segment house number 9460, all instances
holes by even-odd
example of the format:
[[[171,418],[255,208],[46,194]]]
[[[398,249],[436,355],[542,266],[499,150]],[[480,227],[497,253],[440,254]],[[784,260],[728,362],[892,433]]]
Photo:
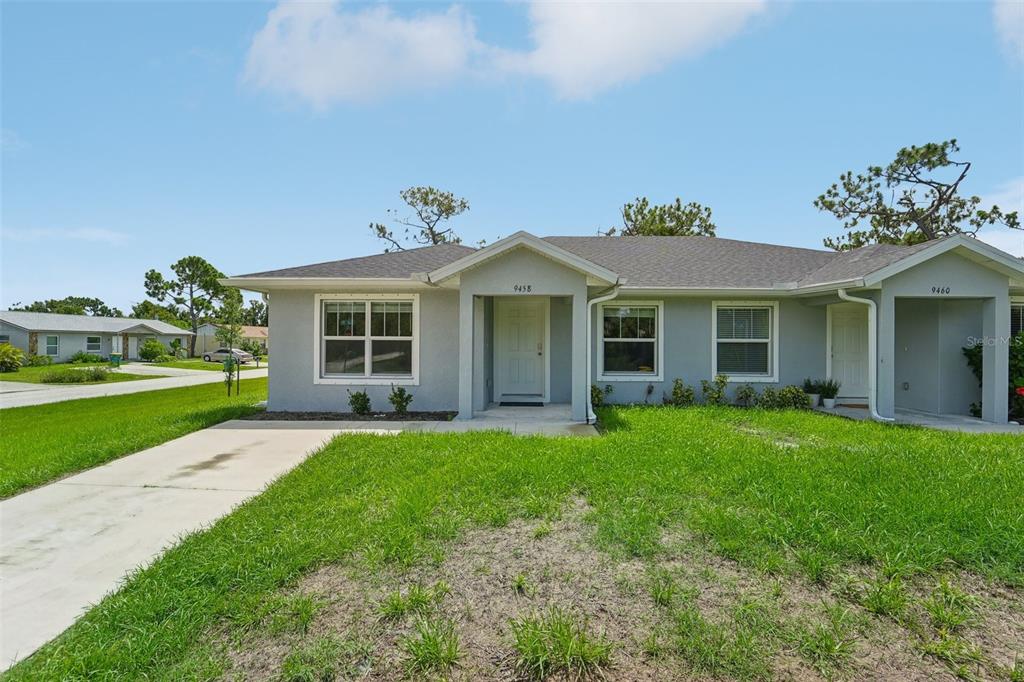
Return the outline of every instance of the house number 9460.
[[[933,286],[930,291],[934,294],[948,294],[951,292],[951,288],[948,286]]]
[[[532,292],[532,284],[516,284],[512,287],[516,293],[528,293]]]

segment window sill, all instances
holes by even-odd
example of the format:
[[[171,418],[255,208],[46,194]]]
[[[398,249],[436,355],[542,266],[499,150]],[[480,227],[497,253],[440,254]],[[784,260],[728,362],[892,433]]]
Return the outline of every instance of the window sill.
[[[732,375],[726,374],[729,383],[778,383],[779,381],[778,376],[750,375]]]
[[[327,377],[320,376],[314,379],[314,384],[335,385],[364,386],[386,386],[390,385],[413,386],[419,386],[418,377],[411,377],[407,376],[397,377],[383,377],[379,376],[369,377],[364,376],[350,377],[331,376]]]
[[[630,373],[623,373],[621,374],[600,374],[597,378],[598,381],[605,382],[645,382],[654,383],[663,381],[663,376],[660,374]]]

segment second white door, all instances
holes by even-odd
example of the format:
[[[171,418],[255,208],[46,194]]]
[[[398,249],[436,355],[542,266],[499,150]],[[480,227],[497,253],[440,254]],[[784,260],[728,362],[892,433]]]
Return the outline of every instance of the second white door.
[[[831,377],[840,382],[839,397],[848,398],[864,398],[868,396],[868,322],[866,306],[855,304],[839,304],[831,306]]]
[[[496,298],[495,303],[495,399],[499,401],[518,397],[545,398],[547,351],[545,344],[547,321],[547,298]]]

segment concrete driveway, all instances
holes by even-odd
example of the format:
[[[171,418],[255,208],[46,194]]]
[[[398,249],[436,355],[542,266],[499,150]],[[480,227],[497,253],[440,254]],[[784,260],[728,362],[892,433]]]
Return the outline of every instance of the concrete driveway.
[[[70,626],[86,609],[119,586],[124,576],[137,566],[147,564],[182,535],[212,523],[297,464],[340,431],[334,422],[235,421],[200,431],[0,502],[0,668],[4,669],[28,655]]]
[[[222,372],[199,370],[184,370],[172,368],[158,368],[143,366],[144,370],[137,369],[135,365],[126,365],[121,369],[130,373],[155,373],[174,376],[116,383],[79,386],[68,385],[29,384],[21,382],[0,382],[0,409],[14,407],[45,404],[77,399],[119,395],[202,384],[223,382],[224,378]],[[266,368],[242,371],[242,379],[265,377],[269,374]]]

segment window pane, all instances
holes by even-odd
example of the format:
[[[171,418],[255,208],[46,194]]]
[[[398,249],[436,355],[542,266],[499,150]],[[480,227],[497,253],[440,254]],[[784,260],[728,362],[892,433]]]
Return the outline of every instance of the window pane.
[[[361,375],[365,373],[365,342],[361,340],[326,340],[325,344],[324,357],[324,374],[352,374]]]
[[[372,345],[372,374],[377,375],[383,374],[394,375],[412,375],[412,341],[373,340]]]
[[[620,338],[620,333],[621,322],[617,313],[617,309],[607,308],[604,311],[604,338]]]
[[[337,336],[339,311],[340,304],[334,303],[324,303],[323,335],[328,336]]]
[[[748,343],[717,343],[717,372],[725,374],[769,374],[768,354],[769,344],[761,342],[752,342]]]
[[[371,335],[376,336],[383,336],[385,328],[385,303],[372,303],[371,310]]]
[[[89,352],[99,352],[101,349],[101,341],[100,337],[87,337],[86,350]]]
[[[656,308],[638,308],[638,338],[654,338],[656,335]]]
[[[638,326],[638,318],[632,315],[621,317],[621,338],[638,338],[639,333]]]
[[[655,342],[639,341],[610,341],[604,343],[604,372],[655,373]]]
[[[719,339],[768,339],[770,334],[770,327],[771,309],[763,307],[755,308],[721,308],[717,308],[717,334]]]
[[[399,332],[399,336],[412,337],[412,303],[402,303],[401,306]]]
[[[1024,305],[1015,305],[1011,307],[1011,336],[1015,336],[1023,331],[1024,331]]]
[[[399,336],[399,305],[397,302],[393,303],[390,302],[385,304],[385,336]]]

